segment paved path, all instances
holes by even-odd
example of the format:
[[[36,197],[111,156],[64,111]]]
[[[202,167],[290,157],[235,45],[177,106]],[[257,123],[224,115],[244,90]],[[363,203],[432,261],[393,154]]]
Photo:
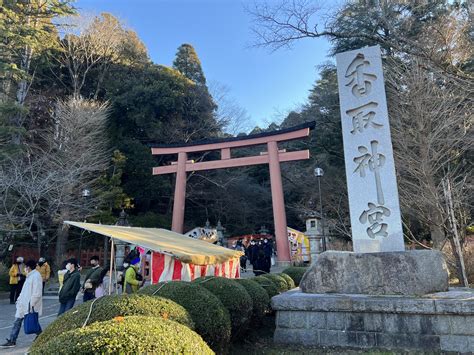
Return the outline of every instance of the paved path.
[[[10,305],[8,299],[2,299],[0,302],[0,343],[4,343],[9,336],[14,319],[15,311],[16,310],[15,305]],[[59,307],[58,296],[43,296],[43,313],[40,319],[40,323],[43,329],[44,329],[56,318]],[[24,335],[23,325],[17,340],[17,345],[15,348],[7,349],[0,349],[0,354],[25,354],[36,336],[35,334],[31,335]],[[81,302],[82,294],[79,293],[79,298],[76,302],[77,305]]]

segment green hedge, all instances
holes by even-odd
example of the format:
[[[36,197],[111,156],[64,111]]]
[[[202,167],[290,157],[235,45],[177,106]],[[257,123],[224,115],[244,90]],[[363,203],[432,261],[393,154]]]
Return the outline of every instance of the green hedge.
[[[265,274],[260,276],[270,279],[275,285],[276,286],[279,293],[284,292],[288,290],[288,285],[285,279],[282,277],[276,274]]]
[[[296,286],[300,286],[299,285],[304,274],[308,269],[308,267],[289,267],[282,271],[282,273],[289,275],[293,280]]]
[[[252,280],[258,283],[264,288],[268,295],[270,300],[273,296],[280,294],[277,288],[274,283],[269,279],[262,276],[258,276],[251,279]]]
[[[160,317],[176,321],[194,330],[194,323],[189,313],[180,305],[168,299],[160,297],[154,297],[143,295],[121,295],[119,296],[105,296],[97,299],[94,303],[88,302],[77,306],[62,315],[48,326],[38,338],[34,341],[32,349],[47,342],[58,335],[70,330],[82,327],[90,312],[90,317],[88,321],[88,325],[95,322],[109,320],[117,316],[149,316]],[[89,311],[92,305],[92,311]]]
[[[231,321],[232,333],[232,338],[235,339],[244,334],[248,327],[252,316],[253,303],[251,298],[244,286],[240,285],[233,279],[221,277],[215,277],[212,276],[195,279],[193,282],[207,289],[219,298],[219,299],[229,312]]]
[[[150,294],[156,293],[156,295],[170,299],[184,307],[189,313],[195,324],[195,331],[202,336],[205,341],[217,352],[223,353],[230,343],[231,325],[229,313],[217,297],[205,288],[197,284],[183,281],[173,281],[171,282],[162,283],[147,286],[139,290],[139,293]]]
[[[120,354],[151,354],[155,353],[166,354],[213,354],[213,352],[207,345],[200,336],[185,326],[176,322],[156,317],[136,316],[129,316],[125,317],[118,317],[108,321],[97,322],[92,325],[58,334],[48,342],[29,351],[33,355],[68,354],[72,355],[81,354],[103,354],[107,353]]]
[[[259,283],[249,279],[236,279],[235,281],[244,287],[250,296],[252,300],[253,305],[251,322],[252,326],[257,325],[261,323],[266,311],[269,309],[269,305],[270,299],[267,293],[263,287]]]
[[[280,276],[285,279],[286,282],[288,287],[288,290],[290,290],[296,287],[295,283],[292,278],[288,275],[284,273],[279,273],[275,275],[277,275]]]

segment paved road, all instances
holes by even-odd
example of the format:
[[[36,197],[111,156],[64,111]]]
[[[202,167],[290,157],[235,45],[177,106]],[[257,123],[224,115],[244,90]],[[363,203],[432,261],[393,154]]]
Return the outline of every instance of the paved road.
[[[4,343],[9,336],[14,319],[15,311],[16,310],[15,305],[10,305],[8,299],[2,299],[0,302],[0,342]],[[43,313],[40,319],[40,323],[43,329],[44,329],[56,318],[59,307],[58,296],[43,296]],[[25,335],[22,327],[22,329],[17,340],[17,347],[10,349],[0,349],[0,354],[25,354],[36,336],[37,335]],[[77,305],[81,300],[76,300]]]

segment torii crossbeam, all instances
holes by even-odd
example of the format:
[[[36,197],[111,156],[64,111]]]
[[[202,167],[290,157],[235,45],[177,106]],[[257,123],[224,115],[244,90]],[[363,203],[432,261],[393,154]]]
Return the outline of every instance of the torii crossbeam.
[[[264,164],[269,164],[274,220],[274,226],[279,262],[286,263],[290,262],[290,255],[287,234],[287,226],[280,166],[280,162],[309,159],[309,150],[305,150],[288,152],[278,149],[278,143],[307,137],[314,126],[314,121],[303,125],[276,131],[239,137],[209,140],[178,145],[164,145],[151,147],[152,155],[163,155],[178,154],[178,159],[169,166],[153,167],[153,175],[176,173],[176,181],[174,199],[172,223],[172,230],[179,233],[183,233],[186,185],[186,173],[188,172],[245,166]],[[231,149],[251,146],[266,145],[267,151],[255,156],[232,158]],[[197,152],[212,151],[220,150],[221,156],[219,160],[200,162],[188,161],[188,154]]]

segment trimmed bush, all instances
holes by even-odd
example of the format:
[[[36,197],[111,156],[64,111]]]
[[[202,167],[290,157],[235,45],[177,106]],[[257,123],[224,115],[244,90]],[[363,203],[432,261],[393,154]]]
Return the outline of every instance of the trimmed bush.
[[[265,274],[260,276],[270,279],[275,285],[276,286],[279,293],[284,292],[288,290],[288,285],[285,279],[282,277],[276,274]]]
[[[295,283],[292,278],[288,275],[284,273],[279,273],[278,276],[280,276],[285,279],[286,282],[288,287],[288,290],[290,290],[296,287],[295,284]]]
[[[139,290],[139,293],[150,294],[156,293],[157,296],[164,297],[170,299],[184,307],[189,313],[195,324],[195,330],[209,345],[214,351],[222,353],[226,349],[230,341],[231,331],[231,325],[229,313],[217,297],[205,288],[195,283],[180,281],[170,281],[172,282],[161,283],[147,286]]]
[[[220,299],[222,303],[227,309],[230,315],[232,332],[232,338],[236,339],[240,336],[245,333],[250,323],[253,307],[252,300],[245,287],[237,283],[235,280],[222,277],[207,277],[195,279],[193,282],[207,289]]]
[[[264,288],[268,295],[270,300],[273,296],[275,296],[279,294],[279,292],[277,288],[274,283],[269,279],[262,276],[258,276],[251,279],[252,280],[258,283]]]
[[[67,331],[82,327],[90,311],[90,317],[86,325],[101,321],[106,321],[118,316],[146,316],[159,317],[176,321],[192,329],[194,328],[194,323],[189,313],[180,305],[168,299],[160,297],[154,297],[143,295],[122,295],[118,296],[106,296],[96,299],[94,303],[90,302],[84,303],[75,307],[62,315],[48,326],[36,340],[33,344],[32,349],[47,342],[51,339]]]
[[[213,354],[213,352],[207,345],[200,336],[187,327],[176,322],[156,317],[136,316],[128,316],[126,317],[117,317],[109,321],[97,322],[89,326],[59,334],[48,342],[31,350],[30,354],[40,355],[61,354],[103,354],[107,353],[120,354],[151,354],[155,353],[166,354]]]
[[[266,311],[268,310],[270,300],[268,295],[264,288],[257,282],[249,279],[235,279],[235,281],[244,287],[250,296],[252,300],[253,305],[252,314],[252,319],[251,321],[252,325],[260,324],[261,323]]]
[[[282,271],[282,273],[289,275],[293,280],[296,286],[300,286],[299,285],[304,274],[308,269],[308,267],[289,267]]]

